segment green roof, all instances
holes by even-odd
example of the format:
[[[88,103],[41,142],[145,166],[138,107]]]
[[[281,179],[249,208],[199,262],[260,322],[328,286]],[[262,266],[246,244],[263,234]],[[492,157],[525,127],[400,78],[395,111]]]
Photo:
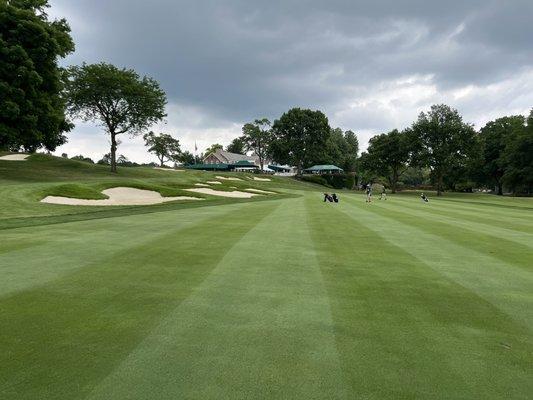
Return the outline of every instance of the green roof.
[[[255,164],[247,160],[242,160],[232,164],[230,165],[235,166],[245,166],[258,167]]]
[[[229,169],[229,165],[227,164],[220,163],[216,164],[195,164],[184,167],[188,169],[209,170],[225,170]]]
[[[334,165],[315,165],[311,167],[304,170],[307,171],[314,171],[333,170],[338,170],[343,171],[343,169],[338,167]]]

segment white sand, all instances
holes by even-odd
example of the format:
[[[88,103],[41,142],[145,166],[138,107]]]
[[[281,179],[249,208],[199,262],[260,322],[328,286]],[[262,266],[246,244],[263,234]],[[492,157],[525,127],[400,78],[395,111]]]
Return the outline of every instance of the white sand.
[[[223,197],[238,198],[250,198],[257,195],[257,194],[250,193],[238,191],[233,191],[229,192],[223,191],[219,191],[209,188],[195,188],[193,189],[185,189],[185,190],[193,192],[211,195]]]
[[[171,201],[182,200],[204,200],[199,198],[183,196],[175,197],[162,197],[159,192],[126,187],[116,187],[102,191],[103,194],[109,197],[108,199],[97,200],[81,199],[53,196],[48,196],[40,201],[44,203],[68,205],[101,206],[136,205],[144,205],[157,204]]]
[[[268,194],[276,194],[275,192],[262,190],[258,189],[251,188],[247,188],[246,191],[255,192],[253,193]]]
[[[220,185],[223,183],[216,181],[207,181],[208,184],[215,184]]]
[[[11,161],[26,161],[26,159],[30,156],[27,154],[9,154],[11,155],[7,155],[0,157],[0,160]]]
[[[184,172],[184,170],[180,170],[171,168],[155,167],[154,168],[154,169],[159,170],[174,172]]]
[[[230,177],[216,176],[217,179],[232,181],[242,181],[242,179],[234,177]]]
[[[207,184],[199,183],[195,183],[195,186],[202,187],[209,187],[209,185]]]
[[[272,180],[268,178],[264,178],[254,177],[253,179],[256,181],[270,181]]]

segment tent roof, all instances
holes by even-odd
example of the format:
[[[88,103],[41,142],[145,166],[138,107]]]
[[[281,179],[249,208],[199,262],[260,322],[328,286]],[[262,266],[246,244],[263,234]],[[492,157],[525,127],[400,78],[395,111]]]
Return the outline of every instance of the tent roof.
[[[342,171],[344,170],[334,165],[315,165],[311,167],[304,170],[307,171],[313,171],[332,170],[337,170]]]

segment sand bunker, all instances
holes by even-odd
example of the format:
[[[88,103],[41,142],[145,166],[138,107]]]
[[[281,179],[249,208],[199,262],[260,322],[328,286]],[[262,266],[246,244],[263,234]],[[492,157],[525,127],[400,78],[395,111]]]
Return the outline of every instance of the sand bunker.
[[[174,172],[184,172],[184,170],[181,170],[169,168],[158,167],[154,167],[154,169],[159,170]]]
[[[233,191],[229,192],[223,191],[218,191],[213,189],[207,188],[196,188],[192,189],[185,189],[185,190],[193,192],[211,195],[223,197],[240,198],[250,198],[257,195],[257,194],[250,193],[238,191]]]
[[[220,185],[223,183],[216,181],[207,181],[208,184],[215,184]]]
[[[27,154],[9,154],[11,155],[7,155],[0,157],[0,160],[11,161],[26,161],[26,159],[30,156]]]
[[[248,191],[261,194],[276,194],[275,192],[262,190],[259,189],[249,188],[244,190]]]
[[[230,177],[216,176],[217,179],[232,181],[242,181],[242,179],[234,177]]]
[[[209,185],[207,184],[199,183],[195,183],[195,186],[202,187],[209,187]]]
[[[175,197],[162,197],[159,192],[126,187],[117,187],[108,189],[102,191],[103,194],[109,197],[108,199],[97,200],[81,199],[53,196],[48,196],[40,201],[44,203],[67,205],[100,206],[138,205],[144,205],[157,204],[171,201],[184,200],[204,200],[199,198],[183,196]]]
[[[271,181],[271,179],[267,178],[262,178],[254,177],[253,179],[256,181]]]

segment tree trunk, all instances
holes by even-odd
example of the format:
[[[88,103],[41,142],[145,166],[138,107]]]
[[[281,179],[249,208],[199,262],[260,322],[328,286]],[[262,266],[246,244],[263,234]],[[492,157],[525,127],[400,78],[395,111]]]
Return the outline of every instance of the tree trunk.
[[[111,172],[117,173],[116,158],[116,153],[117,147],[116,136],[114,132],[111,132]]]
[[[159,158],[160,162],[160,167],[163,168],[164,166],[164,157],[160,157],[162,158]]]
[[[501,182],[498,182],[497,187],[497,195],[503,195],[503,186]]]
[[[442,173],[439,172],[438,174],[437,183],[437,196],[441,196],[442,195],[443,177]]]
[[[396,193],[397,182],[398,180],[398,175],[397,171],[394,171],[393,174],[391,184],[391,193],[394,194]]]

